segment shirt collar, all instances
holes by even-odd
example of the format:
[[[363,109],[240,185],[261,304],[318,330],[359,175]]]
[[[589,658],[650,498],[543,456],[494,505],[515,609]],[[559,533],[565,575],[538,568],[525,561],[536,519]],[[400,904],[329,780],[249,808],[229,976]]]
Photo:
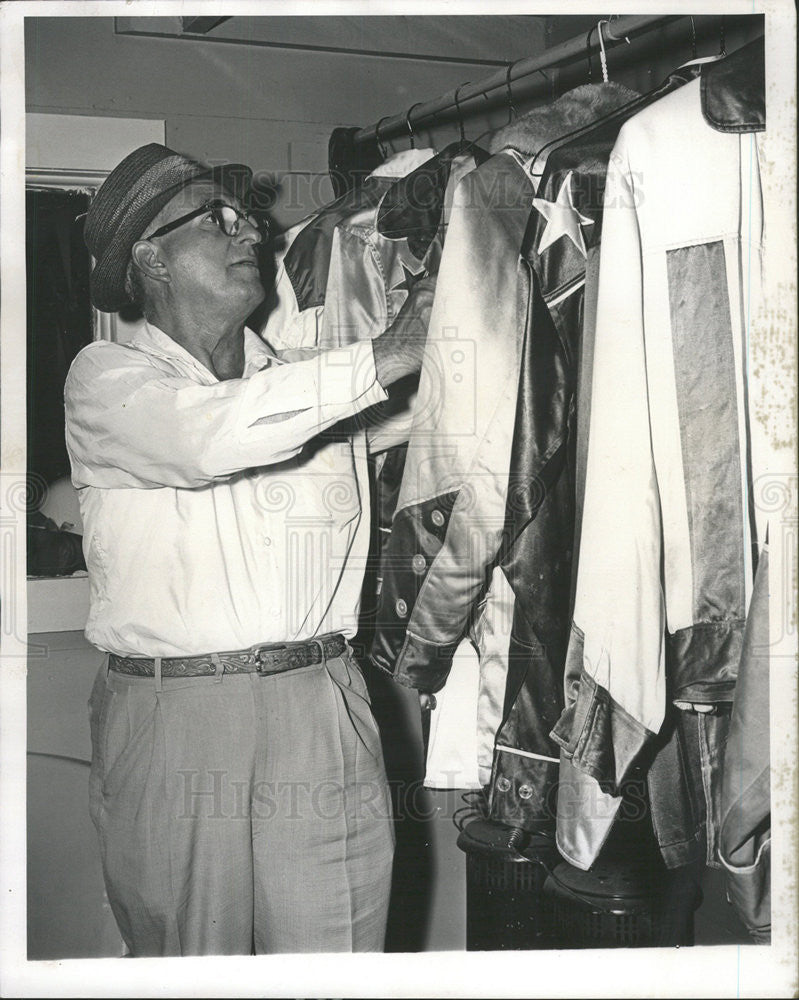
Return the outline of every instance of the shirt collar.
[[[258,371],[275,364],[285,363],[279,358],[275,354],[262,338],[250,328],[245,327],[244,336],[244,348],[245,354],[244,377],[248,377]]]
[[[167,360],[178,361],[190,367],[201,375],[204,381],[219,381],[205,366],[181,345],[158,327],[145,320],[130,342],[132,346]],[[258,371],[273,364],[281,363],[265,342],[251,328],[245,327],[244,336],[244,353],[245,359],[243,377],[248,377]]]

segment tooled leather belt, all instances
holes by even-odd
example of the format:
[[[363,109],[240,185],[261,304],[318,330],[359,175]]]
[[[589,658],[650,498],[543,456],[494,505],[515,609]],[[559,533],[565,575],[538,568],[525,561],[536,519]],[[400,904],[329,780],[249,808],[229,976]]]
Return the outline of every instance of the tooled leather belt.
[[[186,657],[161,657],[161,677],[181,677],[214,675],[218,673],[246,673],[275,674],[315,664],[341,655],[347,647],[346,639],[341,634],[331,633],[312,640],[280,644],[270,643],[256,645],[244,650],[219,652]],[[155,676],[155,662],[153,658],[120,656],[115,654],[109,654],[109,669],[119,673],[138,676]]]

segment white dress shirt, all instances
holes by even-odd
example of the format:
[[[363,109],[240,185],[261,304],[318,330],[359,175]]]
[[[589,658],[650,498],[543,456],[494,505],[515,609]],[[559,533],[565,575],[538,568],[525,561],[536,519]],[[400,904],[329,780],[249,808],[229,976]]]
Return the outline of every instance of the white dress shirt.
[[[318,433],[388,397],[376,377],[370,340],[287,363],[287,352],[278,358],[254,332],[245,330],[245,370],[241,379],[221,381],[163,331],[149,325],[128,345],[97,341],[82,350],[72,365],[65,386],[66,440],[84,522],[84,549],[90,580],[90,610],[85,636],[99,648],[122,655],[175,656],[245,648],[256,643],[300,640],[331,631],[355,634],[369,533],[366,437],[362,429]]]

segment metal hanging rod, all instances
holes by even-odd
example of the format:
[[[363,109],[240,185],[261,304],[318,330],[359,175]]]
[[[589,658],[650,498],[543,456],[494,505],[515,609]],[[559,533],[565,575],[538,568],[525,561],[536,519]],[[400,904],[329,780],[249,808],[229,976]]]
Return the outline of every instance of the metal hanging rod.
[[[500,90],[506,95],[510,85],[532,74],[585,56],[587,50],[599,48],[598,30],[595,29],[588,45],[585,32],[552,48],[542,55],[516,61],[509,70],[502,69],[478,82],[465,84],[433,100],[414,106],[413,127],[417,128],[428,120],[454,110],[475,97],[486,96],[493,90]],[[631,15],[621,17],[604,26],[603,35],[605,43],[618,43],[630,35],[642,32],[677,19],[680,15]],[[375,124],[361,129],[354,134],[352,140],[356,146],[377,139],[383,140],[408,135],[408,115],[404,111],[390,117],[385,117]]]

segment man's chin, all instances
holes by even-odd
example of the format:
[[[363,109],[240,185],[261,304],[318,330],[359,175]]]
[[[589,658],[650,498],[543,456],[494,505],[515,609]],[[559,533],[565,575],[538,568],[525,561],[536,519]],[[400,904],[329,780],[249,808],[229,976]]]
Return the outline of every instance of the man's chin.
[[[250,266],[238,265],[238,279],[242,286],[247,288],[248,301],[248,305],[251,310],[255,309],[264,299],[266,295],[259,269]]]
[[[253,289],[253,300],[250,306],[253,310],[263,302],[266,297],[266,292],[259,275],[257,283],[257,287]]]

